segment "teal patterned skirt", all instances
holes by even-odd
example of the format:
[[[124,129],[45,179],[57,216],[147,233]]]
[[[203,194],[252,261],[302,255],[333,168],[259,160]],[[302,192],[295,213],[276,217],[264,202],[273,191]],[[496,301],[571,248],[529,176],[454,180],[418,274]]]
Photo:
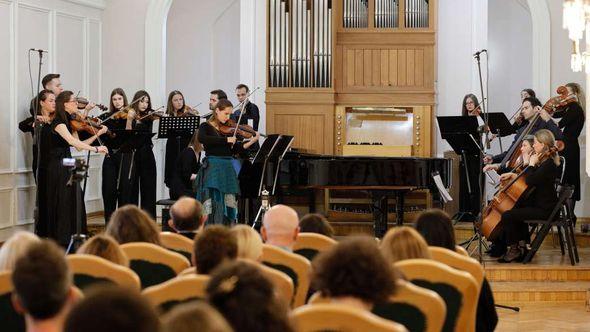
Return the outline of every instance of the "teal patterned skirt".
[[[198,172],[195,182],[196,199],[202,203],[205,211],[209,216],[206,224],[215,224],[230,225],[236,222],[237,216],[237,202],[236,195],[240,193],[238,179],[231,157],[208,156],[203,160],[202,165]]]

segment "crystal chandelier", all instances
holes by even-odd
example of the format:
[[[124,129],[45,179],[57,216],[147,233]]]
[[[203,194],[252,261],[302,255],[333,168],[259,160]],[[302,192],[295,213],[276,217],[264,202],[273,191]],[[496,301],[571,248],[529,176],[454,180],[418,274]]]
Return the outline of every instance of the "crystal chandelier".
[[[565,0],[563,7],[563,28],[568,30],[569,37],[573,42],[573,51],[571,57],[571,67],[574,72],[580,72],[584,66],[586,74],[590,74],[590,53],[586,51],[582,52],[580,49],[580,43],[584,36],[584,32],[586,32],[585,41],[586,39],[586,50],[590,49],[590,0]]]

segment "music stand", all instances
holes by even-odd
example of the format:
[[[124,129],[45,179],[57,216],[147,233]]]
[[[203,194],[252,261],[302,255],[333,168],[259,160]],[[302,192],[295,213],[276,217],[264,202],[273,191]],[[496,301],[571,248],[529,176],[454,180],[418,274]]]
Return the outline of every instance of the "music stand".
[[[500,112],[488,112],[488,123],[491,132],[496,134],[499,139],[499,143],[501,152],[503,152],[502,141],[502,137],[508,136],[513,134],[516,132],[513,127],[504,113]]]
[[[168,138],[166,139],[175,138],[179,140],[184,137],[191,137],[198,128],[200,124],[200,116],[184,116],[180,117],[164,117],[160,118],[158,130],[158,139]]]
[[[115,153],[120,153],[122,154],[131,152],[132,154],[128,175],[128,179],[131,180],[131,178],[133,167],[135,152],[137,149],[144,145],[146,141],[150,140],[156,134],[149,131],[143,130],[135,130],[119,129],[113,131],[117,138],[121,143],[117,149],[116,149]],[[120,193],[120,182],[123,163],[123,156],[121,156],[118,174],[117,179],[117,192]]]

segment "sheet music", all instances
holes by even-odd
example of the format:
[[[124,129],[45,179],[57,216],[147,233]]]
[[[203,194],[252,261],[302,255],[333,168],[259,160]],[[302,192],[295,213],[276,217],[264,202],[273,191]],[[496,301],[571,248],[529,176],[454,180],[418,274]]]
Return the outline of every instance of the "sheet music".
[[[437,174],[432,176],[436,185],[441,195],[442,200],[443,199],[445,203],[448,202],[453,201],[453,199],[450,195],[446,188],[445,188],[441,178],[440,174]]]

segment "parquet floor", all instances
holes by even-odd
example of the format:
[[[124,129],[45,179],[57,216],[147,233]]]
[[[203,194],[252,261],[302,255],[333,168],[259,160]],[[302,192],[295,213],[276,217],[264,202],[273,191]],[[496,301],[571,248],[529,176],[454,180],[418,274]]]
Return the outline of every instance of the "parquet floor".
[[[587,312],[584,304],[575,303],[569,304],[537,304],[531,303],[520,306],[521,312],[516,312],[506,309],[498,309],[499,321],[496,331],[501,332],[510,332],[533,331],[537,332],[546,331],[564,331],[573,332],[590,331],[590,312]]]

